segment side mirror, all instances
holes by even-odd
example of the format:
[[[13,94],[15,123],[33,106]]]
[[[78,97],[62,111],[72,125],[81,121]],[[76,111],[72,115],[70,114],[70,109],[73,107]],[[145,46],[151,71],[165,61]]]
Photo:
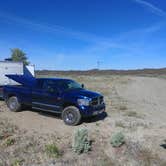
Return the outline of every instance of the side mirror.
[[[85,88],[84,84],[81,84],[81,87],[84,88]]]

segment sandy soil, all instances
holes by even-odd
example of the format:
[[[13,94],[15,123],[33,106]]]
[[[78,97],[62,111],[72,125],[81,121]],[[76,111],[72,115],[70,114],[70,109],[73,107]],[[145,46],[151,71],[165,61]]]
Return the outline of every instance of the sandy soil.
[[[75,158],[74,154],[70,153],[69,146],[62,159],[72,161],[74,157],[76,165],[86,165],[86,162],[80,163],[78,159],[84,161],[85,157],[90,165],[96,165],[95,162],[95,158],[102,156],[101,153],[103,153],[116,165],[123,165],[122,162],[125,162],[126,165],[146,165],[147,161],[143,164],[140,163],[139,156],[133,157],[134,154],[130,154],[134,148],[133,146],[138,145],[142,148],[148,150],[158,156],[158,160],[162,161],[159,163],[149,161],[149,165],[161,165],[165,163],[166,149],[160,145],[165,145],[166,135],[166,81],[165,79],[149,77],[123,76],[100,76],[93,77],[83,76],[81,77],[76,77],[77,80],[86,83],[88,88],[99,91],[104,93],[107,106],[107,117],[102,116],[94,119],[84,119],[81,125],[73,127],[65,125],[62,120],[55,115],[32,110],[25,110],[21,112],[14,113],[9,111],[3,101],[0,101],[0,117],[9,119],[10,122],[25,131],[25,135],[37,137],[40,136],[46,138],[50,135],[54,135],[63,139],[61,145],[65,146],[67,144],[72,141],[72,136],[75,129],[82,127],[88,128],[92,140],[95,140],[94,146],[97,144],[97,148],[95,147],[91,154],[86,156],[82,155]],[[123,132],[125,135],[127,144],[131,146],[125,146],[131,148],[131,150],[127,149],[125,154],[121,153],[119,157],[110,144],[110,140],[112,133],[115,133],[119,131]],[[137,153],[143,153],[141,150]],[[118,156],[118,162],[113,162],[117,160]],[[92,163],[91,160],[94,160]]]

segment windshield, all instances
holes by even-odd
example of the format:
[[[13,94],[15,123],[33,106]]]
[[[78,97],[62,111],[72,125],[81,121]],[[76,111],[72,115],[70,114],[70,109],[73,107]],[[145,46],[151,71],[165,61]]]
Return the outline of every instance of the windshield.
[[[62,80],[64,81],[59,81],[58,86],[59,84],[59,86],[63,91],[75,89],[82,89],[82,86],[78,83],[72,80]]]

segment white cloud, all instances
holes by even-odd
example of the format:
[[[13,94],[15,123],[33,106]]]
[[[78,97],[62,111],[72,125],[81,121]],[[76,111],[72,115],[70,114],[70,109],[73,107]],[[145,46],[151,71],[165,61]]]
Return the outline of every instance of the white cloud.
[[[166,12],[160,8],[156,6],[151,3],[144,0],[132,0],[139,4],[147,8],[148,9],[150,9],[150,11],[157,15],[162,16],[166,17],[164,16],[166,16]]]
[[[49,25],[44,23],[40,23],[38,22],[32,21],[28,19],[21,17],[5,12],[0,11],[0,19],[1,21],[5,21],[9,23],[12,23],[17,24],[22,26],[26,26],[24,27],[29,28],[36,31],[52,33],[53,34],[60,34],[65,36],[69,36],[71,38],[77,39],[88,42],[96,42],[100,39],[101,40],[99,37],[92,34],[87,33],[73,30],[62,26],[56,25]]]

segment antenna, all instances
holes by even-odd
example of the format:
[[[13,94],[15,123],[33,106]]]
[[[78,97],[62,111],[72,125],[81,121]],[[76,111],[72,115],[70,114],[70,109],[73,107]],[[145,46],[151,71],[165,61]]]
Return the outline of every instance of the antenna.
[[[102,62],[103,61],[99,61],[98,59],[97,64],[97,69],[100,70],[100,66]]]

